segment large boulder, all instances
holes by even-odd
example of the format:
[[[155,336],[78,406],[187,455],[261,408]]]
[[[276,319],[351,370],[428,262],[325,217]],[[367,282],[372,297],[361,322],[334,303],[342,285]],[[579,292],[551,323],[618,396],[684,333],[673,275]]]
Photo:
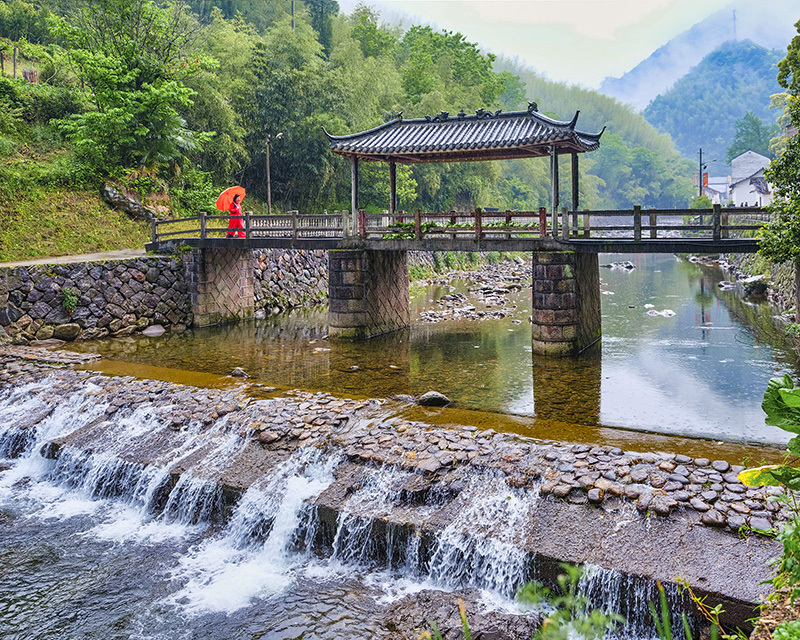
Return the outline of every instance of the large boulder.
[[[52,337],[59,340],[70,341],[74,340],[81,334],[81,329],[79,325],[75,323],[68,323],[55,326],[54,328]]]
[[[435,391],[429,391],[419,397],[417,401],[420,406],[439,407],[443,407],[449,405],[451,401],[447,396]]]
[[[157,217],[157,212],[153,209],[145,205],[136,198],[122,194],[109,184],[104,184],[100,191],[100,195],[102,199],[114,208],[126,212],[131,218],[153,222]]]

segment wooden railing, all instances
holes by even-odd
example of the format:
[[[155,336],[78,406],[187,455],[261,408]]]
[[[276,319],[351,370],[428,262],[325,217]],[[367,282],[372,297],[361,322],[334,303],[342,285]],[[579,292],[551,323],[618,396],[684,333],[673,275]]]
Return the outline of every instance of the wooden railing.
[[[645,210],[639,207],[627,210],[568,211],[565,207],[554,217],[541,207],[538,211],[520,211],[428,212],[368,214],[362,209],[353,218],[348,211],[336,211],[332,214],[301,214],[297,211],[271,215],[257,215],[247,211],[242,218],[244,229],[231,231],[244,233],[245,238],[332,239],[356,236],[366,240],[412,240],[435,239],[467,240],[540,238],[551,235],[565,241],[600,240],[616,240],[635,241],[684,239],[718,241],[732,238],[751,237],[770,218],[762,208],[724,208],[716,206],[712,209],[689,209]],[[230,215],[208,215],[204,213],[197,217],[153,222],[151,239],[154,243],[182,239],[197,238],[203,239],[227,237]]]
[[[424,213],[418,210],[410,214],[402,211],[392,215],[385,212],[381,214],[366,214],[363,210],[359,211],[358,226],[358,235],[365,239],[421,239],[425,238],[456,239],[490,238],[503,239],[526,237],[544,237],[547,233],[547,211],[542,208],[537,211],[519,212],[521,211],[487,212],[479,209],[473,212],[458,212]]]
[[[151,242],[163,242],[172,239],[181,239],[198,238],[202,240],[218,237],[226,237],[229,231],[239,238],[238,233],[243,231],[245,238],[289,238],[293,239],[338,238],[343,237],[346,212],[335,212],[331,214],[301,214],[297,211],[290,211],[285,214],[255,215],[251,212],[245,212],[241,219],[244,229],[228,229],[231,215],[209,215],[204,212],[199,216],[173,220],[153,221],[151,232]]]
[[[560,224],[556,234],[564,240],[582,239],[617,238],[638,241],[647,240],[691,238],[716,241],[741,237],[748,234],[752,237],[769,219],[769,214],[760,208],[724,208],[716,205],[711,209],[690,209],[644,210],[637,206],[630,210],[607,210],[572,212],[562,209]]]

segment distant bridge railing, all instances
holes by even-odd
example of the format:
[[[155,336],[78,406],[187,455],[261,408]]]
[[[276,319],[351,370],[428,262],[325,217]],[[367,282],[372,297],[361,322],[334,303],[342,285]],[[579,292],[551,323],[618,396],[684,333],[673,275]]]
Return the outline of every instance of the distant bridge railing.
[[[202,240],[225,237],[231,233],[250,239],[281,239],[304,240],[359,237],[365,240],[413,240],[436,239],[469,240],[541,238],[554,236],[564,241],[605,240],[645,241],[686,239],[716,241],[753,236],[769,219],[769,214],[761,208],[723,208],[717,205],[712,209],[651,209],[570,211],[565,207],[556,216],[542,208],[537,211],[513,211],[425,212],[368,214],[362,209],[353,217],[349,211],[336,211],[331,214],[301,214],[295,210],[284,214],[256,215],[248,211],[240,218],[244,229],[228,229],[231,215],[202,215],[191,218],[155,221],[152,225],[152,243],[194,238]]]

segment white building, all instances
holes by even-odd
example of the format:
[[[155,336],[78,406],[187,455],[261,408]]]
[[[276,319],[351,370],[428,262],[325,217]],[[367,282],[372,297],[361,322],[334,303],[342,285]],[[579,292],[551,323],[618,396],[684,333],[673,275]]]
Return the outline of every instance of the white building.
[[[745,206],[756,207],[765,206],[770,203],[772,196],[772,187],[766,182],[764,170],[770,163],[769,158],[752,151],[748,151],[732,159],[731,164],[732,170],[730,180],[728,200],[733,202],[735,206]]]

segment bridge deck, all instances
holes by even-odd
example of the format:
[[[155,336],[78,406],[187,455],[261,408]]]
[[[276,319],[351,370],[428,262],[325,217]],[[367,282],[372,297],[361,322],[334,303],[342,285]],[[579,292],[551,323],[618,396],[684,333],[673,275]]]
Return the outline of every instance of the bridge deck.
[[[297,212],[266,216],[245,215],[240,238],[227,237],[229,215],[220,215],[153,222],[152,241],[145,247],[152,251],[165,251],[180,245],[202,248],[240,247],[253,248],[413,250],[436,251],[550,251],[563,249],[588,253],[749,253],[758,250],[757,230],[769,219],[762,209],[724,209],[716,206],[709,210],[627,210],[570,212],[564,209],[559,216],[551,216],[541,208],[538,212],[464,212],[367,215],[362,209],[355,217],[348,212],[336,212],[330,215],[302,215]]]

